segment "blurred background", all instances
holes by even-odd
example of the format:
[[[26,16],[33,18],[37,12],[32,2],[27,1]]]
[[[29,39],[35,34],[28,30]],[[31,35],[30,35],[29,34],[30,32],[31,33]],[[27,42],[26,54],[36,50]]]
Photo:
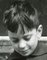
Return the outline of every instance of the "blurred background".
[[[47,36],[47,0],[29,0],[36,9],[37,7],[37,9],[39,13],[39,21],[40,19],[42,26],[43,24],[43,36]],[[12,2],[16,1],[14,0],[0,0],[0,36],[6,36],[7,34],[6,28],[4,27],[3,22],[3,14],[6,9],[10,9],[9,8]]]

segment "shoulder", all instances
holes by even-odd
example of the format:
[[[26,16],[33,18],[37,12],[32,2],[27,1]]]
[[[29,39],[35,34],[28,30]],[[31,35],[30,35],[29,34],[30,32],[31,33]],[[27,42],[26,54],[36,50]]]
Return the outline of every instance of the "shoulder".
[[[47,60],[47,42],[45,41],[46,42],[42,41],[39,41],[38,45],[36,49],[33,54],[33,56],[36,56],[32,59],[35,60]]]
[[[11,54],[8,58],[7,60],[17,60],[22,58],[22,56],[18,53],[15,51],[12,53]]]
[[[47,60],[47,42],[45,41],[46,42],[42,41],[40,41],[39,40],[38,45],[32,55],[29,56],[31,57],[26,60]]]
[[[47,42],[45,41],[46,42],[42,41],[39,41],[35,51],[34,51],[33,55],[40,55],[46,53],[47,53]]]

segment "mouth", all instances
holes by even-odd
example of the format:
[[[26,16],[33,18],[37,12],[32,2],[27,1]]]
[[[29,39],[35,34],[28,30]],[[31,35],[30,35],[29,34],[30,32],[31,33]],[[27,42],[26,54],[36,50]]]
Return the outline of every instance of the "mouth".
[[[25,54],[29,51],[27,50],[23,50],[25,51],[18,51],[24,54]]]

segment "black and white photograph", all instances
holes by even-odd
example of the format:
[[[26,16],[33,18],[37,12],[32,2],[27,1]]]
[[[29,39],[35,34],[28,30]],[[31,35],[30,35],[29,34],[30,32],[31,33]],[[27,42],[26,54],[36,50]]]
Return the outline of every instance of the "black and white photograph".
[[[0,0],[0,60],[47,60],[47,0]]]

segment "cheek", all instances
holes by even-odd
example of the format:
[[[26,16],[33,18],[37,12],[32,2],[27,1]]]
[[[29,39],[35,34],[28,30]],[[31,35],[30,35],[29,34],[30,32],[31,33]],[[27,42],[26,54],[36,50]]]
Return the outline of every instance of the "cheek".
[[[37,43],[37,37],[35,35],[31,37],[28,43],[29,45],[34,47]]]
[[[18,44],[17,43],[13,43],[12,41],[12,46],[15,50],[16,49],[18,48]]]
[[[18,45],[16,44],[13,45],[14,50],[18,51],[16,50],[18,50]]]

